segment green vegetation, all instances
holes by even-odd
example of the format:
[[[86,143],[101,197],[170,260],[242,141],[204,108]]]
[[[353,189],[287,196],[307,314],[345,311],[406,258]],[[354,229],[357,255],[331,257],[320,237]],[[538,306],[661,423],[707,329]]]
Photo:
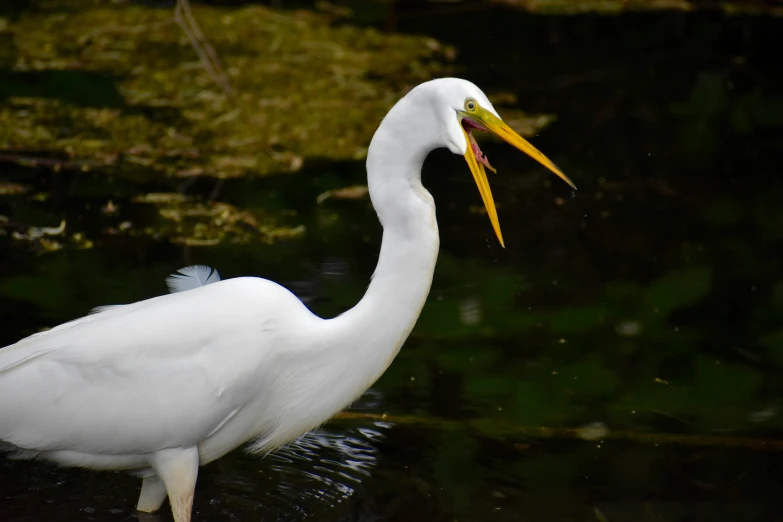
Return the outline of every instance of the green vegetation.
[[[335,24],[335,12],[277,11],[255,5],[237,9],[201,7],[195,11],[200,23],[224,61],[235,95],[228,95],[210,78],[170,9],[81,0],[77,2],[47,2],[44,8],[24,11],[12,20],[3,18],[0,34],[7,45],[0,67],[0,161],[29,167],[47,166],[57,170],[95,171],[120,178],[126,193],[145,191],[140,182],[168,182],[168,190],[205,178],[222,179],[300,172],[308,161],[362,160],[377,124],[394,102],[413,86],[432,77],[450,73],[455,51],[431,38],[386,34],[374,29]],[[225,240],[237,242],[269,241],[301,234],[301,223],[281,220],[280,213],[263,209],[239,209],[227,203],[207,201],[202,198],[133,197],[125,205],[115,206],[117,185],[104,186],[106,213],[117,216],[110,232],[165,237],[175,242],[194,245],[212,245]],[[527,117],[519,110],[506,110],[508,120],[523,133],[534,134],[553,119],[547,116]],[[142,201],[156,206],[160,216],[143,224],[127,220],[128,205]],[[0,195],[15,195],[35,203],[50,197],[14,182],[0,187]],[[22,232],[42,252],[56,251],[69,242]],[[77,247],[94,244],[68,227],[65,237],[77,234]],[[500,106],[514,102],[513,94],[495,93]],[[91,192],[100,191],[91,180]]]
[[[211,176],[218,178],[298,171],[307,157],[359,160],[380,118],[405,89],[444,70],[441,61],[451,51],[429,38],[396,36],[349,26],[331,27],[329,15],[301,11],[286,13],[255,6],[238,9],[199,8],[196,12],[202,28],[222,57],[237,96],[231,98],[214,85],[181,29],[175,23],[171,9],[83,1],[54,3],[46,9],[25,12],[3,30],[12,34],[16,57],[0,82],[0,98],[5,100],[0,113],[0,142],[7,148],[50,151],[106,165],[130,163],[161,174],[180,177]]]

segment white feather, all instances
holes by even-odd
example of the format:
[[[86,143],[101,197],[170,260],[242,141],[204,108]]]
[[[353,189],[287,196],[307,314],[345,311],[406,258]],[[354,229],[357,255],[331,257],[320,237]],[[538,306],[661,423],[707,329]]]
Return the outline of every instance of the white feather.
[[[181,269],[167,278],[166,283],[171,293],[186,291],[220,281],[220,277],[218,271],[208,266],[202,265],[193,265]]]
[[[220,277],[217,270],[205,265],[193,265],[181,269],[167,278],[166,283],[170,293],[175,293],[189,290],[220,281]],[[95,314],[126,305],[104,305],[93,308],[88,314]]]

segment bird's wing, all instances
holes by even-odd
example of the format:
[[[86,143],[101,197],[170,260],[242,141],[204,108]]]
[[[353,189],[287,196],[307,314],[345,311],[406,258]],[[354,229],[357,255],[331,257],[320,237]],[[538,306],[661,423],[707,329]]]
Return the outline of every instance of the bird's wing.
[[[209,435],[262,389],[267,363],[276,346],[292,345],[303,323],[316,319],[291,293],[271,282],[254,278],[239,278],[109,309],[26,338],[0,351],[0,439],[22,448],[44,450],[66,449],[88,453],[137,453],[196,443]]]

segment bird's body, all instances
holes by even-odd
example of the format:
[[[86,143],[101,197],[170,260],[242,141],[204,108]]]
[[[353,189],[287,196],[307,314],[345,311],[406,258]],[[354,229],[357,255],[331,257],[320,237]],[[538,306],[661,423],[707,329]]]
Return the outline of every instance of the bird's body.
[[[467,156],[471,148],[457,112],[469,97],[494,114],[491,104],[476,86],[462,80],[446,79],[426,83],[410,92],[387,115],[370,144],[367,163],[369,192],[384,230],[378,265],[366,294],[355,307],[332,319],[320,319],[289,291],[270,280],[248,277],[236,278],[101,311],[29,337],[0,350],[0,446],[23,458],[41,458],[72,466],[131,471],[145,477],[138,508],[148,512],[158,508],[168,493],[177,522],[188,521],[198,467],[248,442],[255,451],[267,453],[317,427],[360,396],[389,366],[413,327],[429,293],[439,244],[433,199],[420,182],[421,165],[431,150],[442,146]]]
[[[274,417],[295,405],[275,404],[280,395],[293,403],[295,399],[278,386],[305,387],[299,374],[273,375],[277,358],[298,358],[307,366],[320,358],[319,348],[329,341],[325,322],[312,315],[299,300],[280,286],[259,278],[238,278],[103,311],[31,337],[3,351],[0,395],[10,400],[24,389],[26,399],[0,407],[0,437],[16,446],[40,451],[39,456],[67,464],[89,462],[91,467],[111,469],[149,469],[148,453],[171,447],[199,447],[200,461],[204,464],[263,433],[274,445],[276,428],[284,422]],[[216,339],[215,324],[222,326]]]

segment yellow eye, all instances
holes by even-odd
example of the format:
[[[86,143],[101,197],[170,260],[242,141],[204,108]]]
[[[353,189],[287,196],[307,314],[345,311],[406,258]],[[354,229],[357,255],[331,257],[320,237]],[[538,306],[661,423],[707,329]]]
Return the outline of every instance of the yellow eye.
[[[475,111],[478,105],[476,101],[472,98],[468,98],[465,102],[465,108],[466,110],[471,112]]]

